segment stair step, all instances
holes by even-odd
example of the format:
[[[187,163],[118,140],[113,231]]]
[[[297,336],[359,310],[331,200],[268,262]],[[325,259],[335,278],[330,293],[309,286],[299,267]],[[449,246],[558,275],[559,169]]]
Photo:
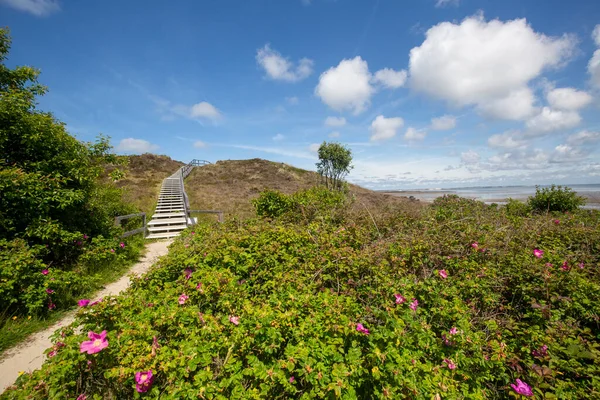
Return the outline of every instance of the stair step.
[[[179,232],[166,232],[164,233],[157,233],[146,236],[146,239],[163,239],[172,238],[177,236],[181,233]]]
[[[184,217],[187,215],[183,212],[172,212],[174,213],[166,212],[162,212],[160,213],[155,213],[152,217],[153,221],[155,219],[159,219],[175,217]]]
[[[186,222],[186,218],[162,218],[160,219],[154,219],[147,224],[149,226],[159,225],[172,224],[185,224]]]
[[[151,233],[161,232],[172,231],[181,231],[187,228],[187,225],[183,224],[179,225],[174,225],[154,226],[149,226],[148,229]]]

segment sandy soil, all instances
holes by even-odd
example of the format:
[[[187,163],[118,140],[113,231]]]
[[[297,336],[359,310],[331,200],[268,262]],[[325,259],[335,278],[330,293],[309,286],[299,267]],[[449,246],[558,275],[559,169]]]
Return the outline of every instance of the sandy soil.
[[[76,311],[72,311],[55,324],[45,330],[32,335],[23,343],[5,352],[0,362],[0,393],[4,391],[8,386],[12,385],[19,375],[20,371],[30,372],[41,367],[46,358],[44,351],[52,345],[50,338],[57,329],[68,325],[73,322]],[[146,272],[155,262],[159,257],[167,254],[169,245],[172,241],[160,241],[151,243],[146,246],[146,253],[144,257],[129,270],[128,274],[122,277],[118,280],[108,285],[102,290],[95,294],[94,300],[111,295],[115,295],[126,289],[130,284],[129,274],[141,275]]]

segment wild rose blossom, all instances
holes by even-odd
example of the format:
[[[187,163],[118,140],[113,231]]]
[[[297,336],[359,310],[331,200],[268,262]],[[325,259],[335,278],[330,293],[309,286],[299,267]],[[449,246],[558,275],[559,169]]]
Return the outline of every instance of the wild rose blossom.
[[[239,316],[230,316],[229,319],[230,322],[237,326],[238,324],[239,326]]]
[[[443,343],[446,346],[452,346],[454,343],[449,340],[446,336],[447,335],[443,334],[441,335]]]
[[[47,356],[49,357],[47,358],[51,358],[55,356],[56,356],[57,352],[56,350],[53,350],[49,352]]]
[[[438,273],[441,278],[446,279],[448,276],[447,271],[445,270],[439,270]]]
[[[472,248],[477,249],[478,249],[478,242],[473,242],[471,245]]]
[[[188,280],[191,278],[193,271],[191,268],[186,268],[185,271],[185,279]]]
[[[113,253],[116,251],[114,249],[110,249],[110,252]]]
[[[51,294],[55,293],[55,291],[49,288],[47,290],[46,288],[46,292],[47,294]]]
[[[81,307],[85,307],[89,305],[91,301],[88,299],[82,299],[78,301],[78,306]]]
[[[406,298],[404,297],[400,294],[394,294],[395,298],[395,303],[398,304],[404,304],[402,303],[406,302]]]
[[[580,269],[584,269],[585,265],[583,262],[579,263],[578,265]]]
[[[135,372],[136,390],[139,393],[145,393],[151,388],[154,378],[152,370]]]
[[[106,329],[99,334],[95,333],[92,331],[88,331],[88,338],[92,340],[82,342],[80,346],[80,352],[82,353],[86,352],[89,354],[94,354],[99,352],[103,349],[109,346],[109,344],[106,338],[107,334]]]
[[[185,294],[181,294],[178,299],[178,303],[181,305],[183,305],[189,298],[190,297]]]
[[[456,327],[452,327],[449,331],[450,336],[451,335],[455,335],[458,334],[459,331],[458,330]]]
[[[103,298],[99,298],[99,299],[90,303],[89,304],[90,307],[95,305],[103,301]]]
[[[543,346],[536,350],[534,350],[532,351],[532,355],[536,357],[544,357],[548,355],[548,347],[547,345],[543,345]]]
[[[410,308],[414,311],[416,311],[418,306],[418,304],[419,304],[417,299],[413,298],[412,300],[414,300],[410,303],[409,308]]]
[[[553,220],[554,224],[558,225],[559,223],[560,225],[560,220],[559,219],[555,219]]]
[[[293,376],[292,375],[289,379],[290,384],[291,383],[294,383],[295,381],[295,377]]]
[[[125,243],[123,242],[122,242],[118,245],[123,249],[125,247]]]
[[[87,396],[84,392],[83,394],[80,394],[77,398],[76,400],[87,400]]]
[[[366,335],[368,335],[370,334],[369,330],[364,327],[361,323],[359,323],[356,325],[356,329],[357,331]]]
[[[533,250],[533,252],[534,256],[538,258],[542,258],[542,257],[544,253],[544,251],[536,248],[536,249]]]
[[[516,384],[511,384],[511,386],[515,392],[524,396],[529,397],[533,396],[533,391],[532,393],[531,387],[524,382],[519,379],[516,379]]]
[[[570,269],[570,267],[567,262],[568,261],[564,261],[562,265],[561,264],[561,269],[565,271],[571,270]]]
[[[197,290],[202,291],[202,283],[198,283],[196,287]]]
[[[57,306],[53,303],[51,301],[48,305],[48,309],[51,310],[55,309],[56,307]]]
[[[49,271],[48,269],[45,269],[40,272],[44,275],[48,275]]]
[[[444,359],[443,362],[443,363],[447,364],[447,367],[451,370],[452,370],[456,369],[456,365],[452,360],[448,359]]]

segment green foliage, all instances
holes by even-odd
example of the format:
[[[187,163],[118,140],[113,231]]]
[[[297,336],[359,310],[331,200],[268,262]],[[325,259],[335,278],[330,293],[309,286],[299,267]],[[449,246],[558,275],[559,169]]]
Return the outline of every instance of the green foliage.
[[[585,204],[585,198],[577,195],[571,188],[553,185],[548,188],[541,188],[536,185],[536,194],[528,198],[528,204],[531,209],[537,212],[572,212],[576,210],[581,206]]]
[[[252,201],[258,216],[273,218],[278,217],[285,213],[290,211],[292,206],[291,201],[289,196],[281,192],[267,189],[260,193],[259,197]]]
[[[0,277],[0,327],[4,326],[10,316],[26,315],[41,316],[50,310],[71,307],[74,303],[74,297],[89,290],[99,280],[94,274],[108,267],[120,257],[132,258],[139,248],[120,249],[118,237],[121,231],[114,226],[114,216],[135,212],[134,208],[122,202],[120,190],[111,185],[101,185],[98,180],[107,163],[118,164],[119,160],[112,154],[108,139],[101,136],[96,143],[82,143],[65,131],[65,125],[50,114],[36,109],[36,96],[45,94],[46,88],[38,83],[39,70],[21,66],[11,69],[4,64],[11,44],[7,30],[0,28]],[[41,273],[46,270],[50,271],[46,276]]]
[[[600,398],[600,214],[595,211],[581,211],[558,218],[541,215],[522,217],[509,213],[506,207],[489,207],[480,202],[447,195],[418,215],[390,214],[377,232],[366,217],[341,209],[335,219],[320,218],[322,211],[311,220],[288,220],[299,208],[291,208],[276,218],[198,226],[182,235],[163,259],[144,277],[137,278],[126,293],[79,312],[75,325],[84,329],[65,328],[56,335],[55,355],[38,371],[21,376],[17,387],[2,394],[1,399],[74,398],[84,393],[90,398],[135,398],[135,372],[152,370],[156,378],[146,397],[171,399],[302,398],[484,399],[516,397],[510,386],[518,378],[530,385],[538,398],[573,399]],[[99,332],[107,330],[109,346],[94,356],[80,353],[79,347],[89,331]],[[285,202],[320,208],[314,203],[324,192],[313,191],[292,195]],[[360,322],[370,334],[356,330]],[[418,299],[414,312],[408,305]],[[544,250],[539,259],[533,249]],[[239,325],[233,324],[231,317],[239,317]],[[396,293],[407,301],[396,301]]]
[[[351,164],[352,160],[352,155],[350,149],[338,143],[333,142],[331,143],[323,142],[318,150],[318,156],[320,161],[316,164],[318,173],[322,176],[327,187],[331,189],[337,189],[339,190],[343,188],[344,177],[348,174],[353,167]]]
[[[531,212],[531,208],[528,204],[521,201],[509,198],[506,204],[506,211],[508,215],[519,217],[523,217],[527,216]]]

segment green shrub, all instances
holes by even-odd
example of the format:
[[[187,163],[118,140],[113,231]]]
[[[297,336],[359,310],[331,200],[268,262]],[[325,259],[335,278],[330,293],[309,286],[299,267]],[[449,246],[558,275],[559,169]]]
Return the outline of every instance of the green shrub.
[[[507,214],[513,216],[519,217],[523,217],[527,216],[531,212],[531,208],[528,204],[521,201],[510,198],[508,198],[505,206]]]
[[[255,208],[257,215],[263,217],[275,218],[281,216],[281,215],[290,211],[292,206],[289,196],[281,192],[267,189],[260,193],[259,197],[253,200],[252,202]]]
[[[531,209],[537,212],[572,212],[576,210],[581,206],[585,204],[585,198],[577,195],[571,188],[553,185],[551,187],[543,188],[536,186],[536,194],[528,198],[528,204]]]

